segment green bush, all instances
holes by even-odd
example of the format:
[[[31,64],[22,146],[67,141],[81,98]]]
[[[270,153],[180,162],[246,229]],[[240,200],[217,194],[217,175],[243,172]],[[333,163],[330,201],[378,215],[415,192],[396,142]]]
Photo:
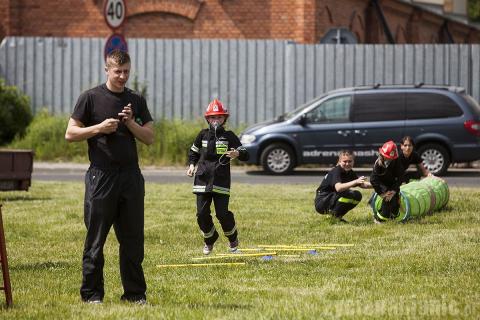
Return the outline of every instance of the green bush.
[[[84,162],[88,161],[87,148],[87,142],[79,142],[69,143],[64,138],[65,132],[68,122],[68,116],[53,116],[46,110],[42,110],[34,118],[23,137],[18,137],[11,143],[9,147],[31,149],[35,151],[35,159],[39,161],[63,161]],[[181,165],[186,165],[187,161],[188,151],[193,143],[195,138],[201,129],[206,127],[206,122],[202,119],[195,121],[173,120],[160,120],[155,122],[155,142],[149,146],[137,141],[140,161],[142,165],[170,166]]]
[[[29,98],[18,90],[15,86],[6,86],[4,80],[0,78],[0,146],[11,142],[17,135],[22,136],[25,134],[25,130],[31,121],[32,119],[32,114],[30,108]]]
[[[46,161],[58,160],[65,161],[76,161],[83,162],[87,160],[87,147],[86,143],[69,143],[64,139],[66,129],[68,122],[68,116],[51,116],[45,108],[37,114],[28,128],[24,137],[15,139],[10,146],[13,148],[23,148],[35,150],[35,160]]]
[[[186,165],[188,152],[197,135],[202,128],[205,127],[204,121],[195,121],[197,122],[178,120],[160,120],[155,123],[155,141],[153,145],[147,146],[141,143],[138,143],[139,157],[142,164],[153,165]]]
[[[468,16],[471,21],[476,21],[476,22],[480,21],[480,0],[468,0]]]

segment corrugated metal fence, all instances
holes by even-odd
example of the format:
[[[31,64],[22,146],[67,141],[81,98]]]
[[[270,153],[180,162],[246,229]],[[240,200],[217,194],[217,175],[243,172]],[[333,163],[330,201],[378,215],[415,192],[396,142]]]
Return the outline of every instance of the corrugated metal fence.
[[[132,71],[129,87],[136,76],[141,85],[146,85],[149,108],[156,119],[167,118],[195,119],[201,116],[205,107],[213,97],[218,97],[229,107],[232,114],[231,121],[235,124],[250,124],[272,118],[332,89],[359,85],[384,84],[410,84],[420,82],[431,84],[445,84],[465,87],[478,101],[480,97],[480,45],[301,45],[286,41],[260,40],[194,40],[128,39],[129,51],[132,57]],[[104,38],[73,38],[7,37],[0,45],[0,77],[5,78],[8,84],[16,85],[30,96],[34,112],[45,106],[53,112],[69,114],[81,92],[105,81],[103,66]]]

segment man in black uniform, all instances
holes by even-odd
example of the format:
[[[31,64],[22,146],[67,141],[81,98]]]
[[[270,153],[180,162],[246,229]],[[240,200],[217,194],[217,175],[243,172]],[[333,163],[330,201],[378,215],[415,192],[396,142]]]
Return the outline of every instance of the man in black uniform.
[[[341,221],[346,222],[343,217],[347,212],[351,210],[361,201],[362,197],[361,193],[357,190],[350,190],[354,187],[371,188],[371,186],[364,176],[358,177],[356,173],[352,170],[354,162],[354,155],[349,151],[343,150],[339,152],[338,164],[327,173],[319,187],[317,188],[315,202],[315,208],[318,213],[325,214],[330,214]]]
[[[153,143],[154,137],[153,121],[144,98],[137,93],[125,87],[130,71],[130,58],[128,54],[119,50],[115,50],[107,56],[105,70],[107,77],[106,83],[91,89],[81,94],[69,121],[65,136],[66,140],[70,142],[87,140],[90,165],[85,177],[84,219],[87,231],[83,255],[83,277],[80,291],[82,300],[91,303],[102,303],[104,296],[103,268],[104,264],[103,247],[112,224],[120,246],[120,271],[124,293],[120,299],[141,304],[146,304],[146,286],[142,265],[144,254],[144,180],[138,165],[138,158],[136,146],[136,138],[147,145]]]

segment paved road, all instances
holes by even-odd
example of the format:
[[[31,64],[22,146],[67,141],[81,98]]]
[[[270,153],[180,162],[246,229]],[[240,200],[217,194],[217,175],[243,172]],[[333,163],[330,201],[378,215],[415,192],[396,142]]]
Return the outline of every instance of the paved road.
[[[327,168],[315,169],[296,169],[292,175],[284,176],[273,176],[266,174],[258,168],[250,167],[247,169],[241,167],[232,169],[232,183],[269,184],[319,184],[323,178],[328,169]],[[32,176],[32,180],[55,181],[83,181],[85,172],[88,166],[84,164],[38,163],[34,163],[34,168]],[[185,171],[181,168],[165,168],[161,169],[149,168],[142,169],[146,182],[163,183],[192,183],[192,178],[186,176]],[[452,168],[444,178],[451,187],[480,187],[480,169],[460,169]],[[354,170],[360,175],[364,175],[368,176],[370,173],[370,169],[358,168]]]

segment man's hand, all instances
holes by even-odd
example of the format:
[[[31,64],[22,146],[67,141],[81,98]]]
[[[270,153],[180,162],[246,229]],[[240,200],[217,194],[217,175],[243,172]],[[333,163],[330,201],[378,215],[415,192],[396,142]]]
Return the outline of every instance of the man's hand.
[[[121,121],[125,123],[133,120],[133,111],[131,107],[131,103],[127,104],[129,105],[124,106],[122,112],[118,113],[118,117],[120,120]]]
[[[82,141],[90,138],[95,136],[99,134],[110,134],[116,131],[118,127],[119,120],[111,118],[107,119],[100,123],[92,126],[86,127],[84,125],[81,121],[71,118],[70,118],[65,135],[65,139],[70,142]]]
[[[119,120],[111,118],[104,120],[103,122],[99,124],[99,131],[104,134],[108,134],[112,133],[116,131],[118,127]]]

